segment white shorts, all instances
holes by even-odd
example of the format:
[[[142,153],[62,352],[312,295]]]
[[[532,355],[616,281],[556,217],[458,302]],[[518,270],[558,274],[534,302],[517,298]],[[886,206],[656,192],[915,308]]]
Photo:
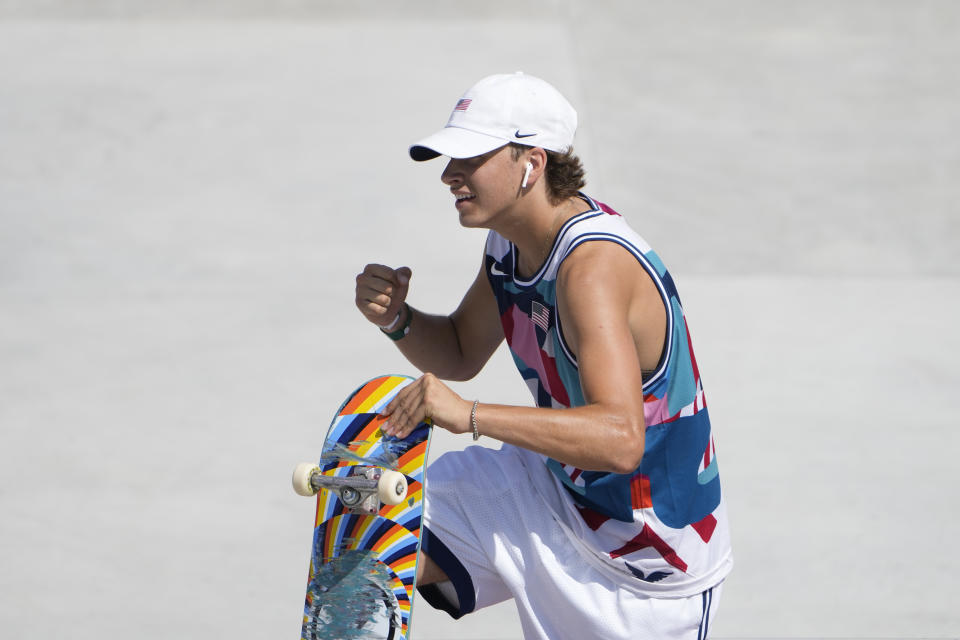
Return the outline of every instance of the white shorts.
[[[718,605],[722,584],[690,597],[651,597],[627,588],[608,572],[600,571],[595,563],[583,557],[532,485],[524,459],[516,449],[506,444],[500,451],[477,446],[446,454],[430,465],[427,474],[427,496],[424,520],[423,551],[446,572],[452,584],[422,586],[419,593],[436,608],[444,610],[455,618],[512,598],[516,601],[525,639],[626,639],[657,638],[699,640],[707,637]]]

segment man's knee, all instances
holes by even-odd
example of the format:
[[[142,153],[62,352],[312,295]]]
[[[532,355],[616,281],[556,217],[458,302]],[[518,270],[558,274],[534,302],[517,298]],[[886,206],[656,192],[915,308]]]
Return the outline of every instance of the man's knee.
[[[449,577],[445,573],[430,557],[421,551],[420,557],[417,568],[417,584],[421,586],[431,584],[449,581]]]

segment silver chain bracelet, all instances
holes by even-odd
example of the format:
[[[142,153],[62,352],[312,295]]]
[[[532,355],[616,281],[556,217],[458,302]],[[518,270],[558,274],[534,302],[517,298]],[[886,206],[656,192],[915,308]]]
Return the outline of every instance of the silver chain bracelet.
[[[473,433],[473,440],[476,441],[479,439],[480,435],[478,429],[477,417],[476,416],[479,400],[476,400],[473,404],[470,417]]]

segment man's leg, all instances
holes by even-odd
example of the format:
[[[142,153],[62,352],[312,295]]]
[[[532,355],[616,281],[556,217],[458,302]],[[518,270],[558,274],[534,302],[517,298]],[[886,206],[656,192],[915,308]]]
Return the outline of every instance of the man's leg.
[[[439,566],[425,553],[421,551],[417,568],[417,586],[424,586],[444,582],[448,582],[449,578]]]

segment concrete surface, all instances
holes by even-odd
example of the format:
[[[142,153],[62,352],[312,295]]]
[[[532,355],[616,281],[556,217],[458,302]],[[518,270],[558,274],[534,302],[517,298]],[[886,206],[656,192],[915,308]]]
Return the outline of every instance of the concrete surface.
[[[520,69],[552,80],[580,108],[578,147],[588,169],[589,192],[619,209],[664,257],[680,286],[711,405],[733,525],[736,560],[715,627],[717,637],[958,637],[960,618],[953,593],[960,564],[955,476],[960,302],[960,161],[959,4],[946,1],[551,2],[462,4],[434,2],[203,2],[139,3],[0,0],[0,621],[6,638],[65,633],[77,638],[297,637],[313,507],[288,489],[293,463],[314,456],[333,410],[355,384],[380,372],[413,372],[352,307],[353,274],[371,260],[412,266],[414,304],[436,312],[452,309],[479,264],[483,233],[459,229],[436,163],[416,166],[404,156],[407,144],[442,125],[455,98],[483,74]],[[519,627],[508,604],[456,624],[423,605],[415,612],[415,638],[519,638]],[[480,377],[455,388],[471,398],[530,404],[520,378],[502,351]],[[454,437],[440,437],[433,452],[465,445]]]

